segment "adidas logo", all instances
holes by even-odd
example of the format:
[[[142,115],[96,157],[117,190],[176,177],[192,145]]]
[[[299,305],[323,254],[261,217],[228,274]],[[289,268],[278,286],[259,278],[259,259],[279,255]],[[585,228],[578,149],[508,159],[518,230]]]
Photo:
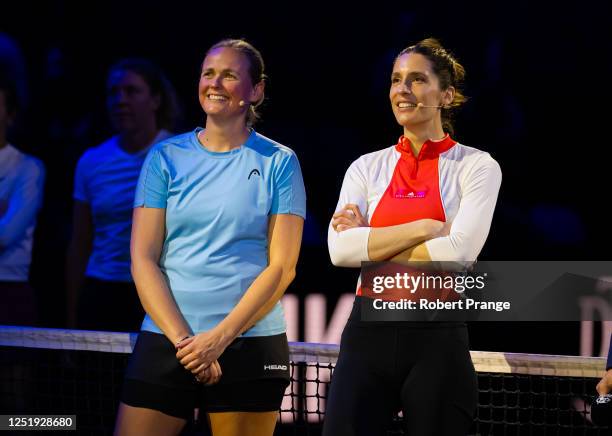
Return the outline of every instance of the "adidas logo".
[[[399,189],[395,192],[394,197],[397,198],[406,198],[410,199],[417,198],[424,198],[426,195],[426,191],[409,191],[405,189]]]

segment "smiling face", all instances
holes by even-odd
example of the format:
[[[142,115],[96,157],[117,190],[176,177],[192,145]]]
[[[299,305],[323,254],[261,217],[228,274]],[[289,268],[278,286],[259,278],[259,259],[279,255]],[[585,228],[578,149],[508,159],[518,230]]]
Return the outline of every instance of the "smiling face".
[[[149,86],[145,80],[138,74],[132,71],[126,70],[116,70],[111,73],[108,79],[107,86],[107,104],[112,124],[118,132],[128,132],[135,131],[147,128],[152,122],[155,126],[156,113],[160,105],[160,97],[152,94]]]
[[[257,103],[263,96],[263,81],[253,86],[249,73],[249,62],[245,55],[234,49],[226,47],[221,47],[212,50],[208,53],[202,65],[202,70],[199,83],[199,98],[200,104],[207,116],[222,119],[229,119],[239,117],[246,119],[249,103]],[[244,102],[242,106],[239,102]]]
[[[391,79],[391,83],[389,96],[393,112],[398,123],[403,127],[408,128],[427,123],[441,123],[441,116],[440,109],[436,108],[418,107],[419,102],[424,106],[438,106],[450,104],[455,90],[451,87],[445,90],[441,90],[439,80],[432,68],[431,62],[424,56],[418,53],[407,53],[397,58],[394,64]]]

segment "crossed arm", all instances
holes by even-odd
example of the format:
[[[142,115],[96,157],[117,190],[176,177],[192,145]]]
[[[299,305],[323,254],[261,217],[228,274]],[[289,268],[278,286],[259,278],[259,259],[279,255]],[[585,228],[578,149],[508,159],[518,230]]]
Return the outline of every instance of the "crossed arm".
[[[496,161],[487,159],[473,166],[462,182],[461,198],[457,213],[451,222],[444,223],[428,219],[398,225],[372,229],[360,211],[367,212],[367,201],[368,191],[364,176],[354,167],[349,168],[341,192],[337,211],[333,217],[328,230],[328,245],[332,261],[336,266],[359,267],[362,261],[378,261],[387,260],[403,263],[422,261],[432,261],[445,262],[445,268],[461,268],[468,267],[475,261],[487,238],[491,223],[501,181],[501,171]]]
[[[450,224],[431,219],[421,219],[413,222],[386,227],[370,228],[367,240],[367,259],[363,260],[380,261],[390,260],[395,261],[426,261],[431,259],[423,242],[429,239],[448,235],[450,230]],[[333,231],[338,233],[361,227],[370,227],[367,221],[356,204],[347,204],[334,214],[330,226]],[[346,266],[341,264],[334,263],[338,266]]]
[[[271,216],[268,229],[269,251],[268,265],[257,277],[231,312],[213,329],[193,336],[189,326],[181,314],[171,294],[165,277],[158,266],[165,234],[165,209],[147,208],[142,207],[134,209],[131,249],[132,263],[132,272],[139,296],[145,310],[157,325],[177,348],[177,357],[184,366],[194,374],[199,381],[209,384],[217,382],[222,374],[217,359],[236,337],[256,323],[268,313],[279,300],[295,276],[295,269],[299,253],[304,219],[298,216],[286,214]]]

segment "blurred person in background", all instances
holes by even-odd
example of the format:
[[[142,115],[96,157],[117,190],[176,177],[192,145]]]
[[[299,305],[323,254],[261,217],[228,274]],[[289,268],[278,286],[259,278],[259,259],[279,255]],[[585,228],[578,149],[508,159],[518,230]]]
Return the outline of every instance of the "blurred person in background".
[[[176,97],[172,86],[158,66],[146,59],[124,59],[112,66],[107,77],[107,107],[111,122],[117,134],[101,144],[86,151],[79,160],[76,169],[74,183],[73,230],[69,245],[66,269],[68,327],[95,330],[138,331],[144,315],[131,275],[129,250],[134,194],[142,165],[150,146],[168,137],[177,113]]]
[[[37,159],[21,152],[7,141],[7,131],[17,115],[18,105],[17,90],[13,81],[0,72],[0,284],[0,295],[2,299],[0,306],[0,324],[36,325],[37,311],[35,294],[29,283],[29,271],[31,262],[33,238],[37,217],[42,201],[45,172],[43,164]]]
[[[18,325],[29,326],[36,325],[38,320],[37,299],[34,291],[29,282],[29,276],[32,253],[33,237],[38,214],[42,201],[45,172],[44,166],[39,160],[20,151],[7,141],[7,131],[14,121],[18,111],[18,95],[15,81],[0,68],[0,299],[0,325]],[[31,353],[5,349],[0,354],[0,372],[3,376],[0,382],[0,410],[4,413],[24,413],[31,409],[34,388],[30,363],[34,358]]]

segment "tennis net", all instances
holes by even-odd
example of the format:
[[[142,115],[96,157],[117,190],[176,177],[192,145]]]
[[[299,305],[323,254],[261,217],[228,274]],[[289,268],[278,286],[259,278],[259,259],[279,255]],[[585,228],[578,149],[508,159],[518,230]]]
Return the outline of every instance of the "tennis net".
[[[133,333],[116,333],[0,326],[0,411],[4,414],[77,415],[77,434],[111,434],[114,422],[125,367],[137,336]],[[609,429],[594,426],[590,421],[589,405],[595,394],[595,386],[606,366],[603,358],[539,355],[471,351],[472,359],[478,373],[479,403],[471,434],[484,435],[541,435],[609,435]],[[276,435],[319,435],[325,415],[325,403],[338,354],[338,345],[303,343],[290,343],[291,378],[279,414]],[[401,418],[397,417],[389,434],[403,435]],[[203,434],[202,425],[193,424],[183,434]]]

